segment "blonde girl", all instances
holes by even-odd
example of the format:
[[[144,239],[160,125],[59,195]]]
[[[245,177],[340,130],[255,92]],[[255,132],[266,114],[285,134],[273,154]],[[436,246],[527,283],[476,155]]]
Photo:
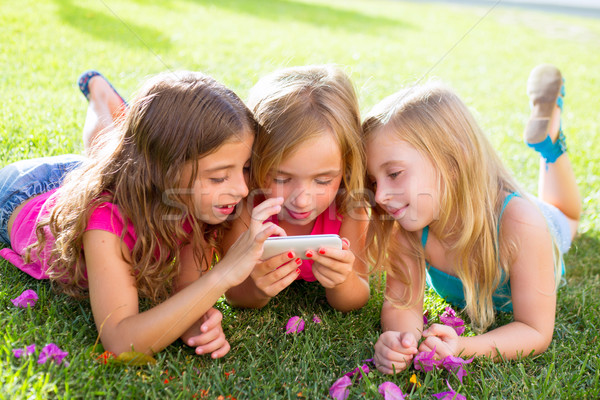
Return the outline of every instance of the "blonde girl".
[[[562,253],[566,252],[575,233],[581,209],[578,190],[568,157],[560,124],[563,91],[561,74],[554,66],[544,65],[533,70],[529,79],[528,91],[533,108],[525,133],[526,143],[542,154],[539,200],[524,193],[507,171],[464,103],[449,89],[437,83],[409,88],[387,98],[374,108],[363,123],[368,175],[376,201],[369,228],[369,252],[387,271],[386,299],[382,309],[382,333],[375,346],[375,361],[380,372],[391,373],[406,369],[416,352],[435,350],[436,357],[482,355],[512,359],[545,351],[551,342],[555,317],[556,293],[562,270]],[[423,298],[426,282],[451,304],[465,308],[478,335],[471,337],[458,336],[452,327],[436,324],[423,331]],[[514,312],[514,321],[492,330],[484,332],[494,322],[496,310]]]
[[[227,291],[227,299],[236,306],[249,307],[261,307],[295,280],[317,281],[325,287],[328,303],[337,310],[347,311],[362,307],[369,299],[369,287],[363,253],[367,221],[361,197],[364,158],[360,138],[360,119],[357,98],[349,78],[339,69],[333,66],[307,66],[282,69],[262,78],[251,91],[248,104],[264,131],[259,131],[255,143],[251,169],[253,191],[248,198],[248,207],[242,208],[241,218],[234,220],[232,229],[225,237],[226,249],[249,225],[251,220],[249,210],[260,201],[280,196],[284,198],[283,210],[269,220],[285,230],[287,235],[303,235],[332,233],[339,234],[343,239],[343,249],[325,248],[307,252],[308,260],[303,260],[291,250],[257,264],[248,278],[242,284]]]
[[[222,235],[222,224],[248,192],[245,175],[257,126],[249,111],[234,93],[209,77],[197,72],[164,73],[147,82],[132,103],[123,119],[109,130],[93,133],[85,143],[91,158],[64,156],[21,161],[0,170],[0,238],[12,247],[1,249],[1,255],[26,272],[39,279],[49,278],[64,292],[75,296],[89,295],[95,323],[105,349],[117,354],[131,350],[152,354],[164,348],[180,337],[198,353],[210,353],[213,358],[224,356],[230,350],[220,325],[221,315],[212,306],[226,290],[244,281],[262,254],[262,244],[267,237],[280,232],[281,228],[263,221],[280,210],[281,199],[271,199],[255,208],[250,228],[210,270],[214,254],[220,254],[218,243]],[[90,103],[88,127],[106,125],[106,112],[119,116],[122,102],[99,73],[85,82]],[[155,306],[142,313],[139,309],[139,297],[149,298]]]

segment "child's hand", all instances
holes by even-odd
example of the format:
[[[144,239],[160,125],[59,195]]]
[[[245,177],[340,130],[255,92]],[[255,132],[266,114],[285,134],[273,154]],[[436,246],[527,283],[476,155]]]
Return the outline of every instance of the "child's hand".
[[[286,236],[285,231],[280,227],[270,222],[265,222],[269,217],[280,212],[283,202],[283,198],[279,197],[266,200],[254,208],[248,230],[242,234],[230,248],[224,258],[212,270],[218,269],[222,271],[226,280],[227,286],[232,287],[241,284],[250,274],[262,256],[264,243],[267,238],[273,235],[277,235]]]
[[[265,297],[270,299],[287,287],[298,277],[300,270],[297,268],[302,264],[302,260],[296,257],[294,252],[290,251],[273,257],[257,265],[250,275],[258,291]]]
[[[317,280],[326,288],[333,288],[345,282],[352,271],[355,258],[354,254],[349,248],[349,240],[343,237],[342,242],[342,249],[326,248],[320,248],[317,252],[307,251],[307,255],[311,254],[310,259],[314,259],[313,269],[313,273]]]
[[[424,331],[422,335],[425,338],[419,347],[419,351],[423,351],[430,352],[435,346],[435,359],[443,359],[448,356],[453,356],[457,354],[459,337],[453,327],[440,324],[432,324],[429,328]]]
[[[409,367],[413,358],[417,353],[417,341],[414,334],[406,332],[388,331],[381,334],[375,346],[374,363],[379,371],[386,374],[393,374],[401,371]]]
[[[222,315],[220,311],[214,308],[210,308],[200,319],[180,337],[189,347],[195,347],[196,354],[210,354],[213,359],[222,357],[229,352],[230,346],[223,332],[221,324],[222,319]]]

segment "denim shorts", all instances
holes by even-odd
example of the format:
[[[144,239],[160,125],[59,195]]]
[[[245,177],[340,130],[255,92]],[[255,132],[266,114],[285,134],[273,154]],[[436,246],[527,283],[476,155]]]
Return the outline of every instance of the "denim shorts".
[[[0,243],[10,245],[7,229],[8,220],[15,209],[27,199],[54,189],[60,186],[66,174],[81,164],[86,158],[78,155],[63,155],[59,156],[48,157],[19,161],[0,169]]]

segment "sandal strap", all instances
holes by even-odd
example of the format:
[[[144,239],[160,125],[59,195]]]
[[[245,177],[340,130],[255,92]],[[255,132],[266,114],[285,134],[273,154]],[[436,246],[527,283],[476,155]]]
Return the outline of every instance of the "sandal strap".
[[[563,133],[562,128],[560,128],[558,139],[554,143],[548,135],[546,139],[541,142],[532,144],[526,142],[527,145],[537,151],[546,162],[547,164],[554,163],[567,149],[565,137]]]

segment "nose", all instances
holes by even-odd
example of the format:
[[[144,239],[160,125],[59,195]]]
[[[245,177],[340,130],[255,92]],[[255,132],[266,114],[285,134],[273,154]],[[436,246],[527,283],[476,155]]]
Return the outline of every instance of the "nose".
[[[296,209],[303,210],[310,206],[312,202],[312,193],[307,185],[299,184],[301,185],[296,186],[292,192],[291,197],[291,203]]]
[[[243,198],[247,196],[249,192],[247,181],[245,174],[243,172],[236,174],[236,178],[232,180],[232,194],[237,197]]]
[[[386,204],[389,200],[389,192],[386,187],[381,184],[376,185],[375,199],[376,203],[382,205]]]

